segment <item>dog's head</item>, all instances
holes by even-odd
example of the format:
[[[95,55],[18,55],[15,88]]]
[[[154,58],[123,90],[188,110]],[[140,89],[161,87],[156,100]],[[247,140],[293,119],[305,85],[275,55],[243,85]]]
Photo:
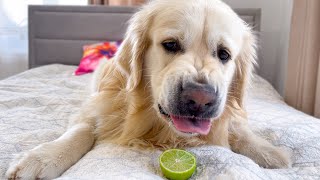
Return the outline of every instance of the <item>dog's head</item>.
[[[131,91],[135,90],[143,80],[151,89],[155,111],[159,111],[159,116],[171,126],[179,135],[205,135],[209,133],[212,122],[222,114],[225,108],[235,102],[241,109],[243,105],[243,96],[246,85],[250,78],[255,58],[255,40],[249,27],[225,4],[218,0],[154,0],[135,14],[131,20],[124,42],[117,55],[119,68],[128,76],[127,89]]]

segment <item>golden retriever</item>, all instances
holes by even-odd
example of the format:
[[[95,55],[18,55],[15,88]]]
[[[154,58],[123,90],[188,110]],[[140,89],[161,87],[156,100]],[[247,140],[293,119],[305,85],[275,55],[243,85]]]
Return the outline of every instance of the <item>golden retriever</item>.
[[[248,127],[247,118],[244,103],[244,96],[247,86],[250,81],[255,60],[255,38],[250,29],[229,6],[218,0],[153,0],[132,17],[124,40],[114,59],[101,64],[94,74],[92,95],[84,105],[80,113],[71,119],[69,128],[61,137],[54,141],[43,144],[17,157],[7,170],[7,177],[12,179],[19,178],[30,179],[39,178],[50,179],[60,175],[91,149],[94,144],[113,143],[141,148],[181,148],[206,144],[223,146],[250,158],[262,167],[271,168],[284,168],[292,166],[289,153],[280,148],[274,146],[265,140],[255,135]]]

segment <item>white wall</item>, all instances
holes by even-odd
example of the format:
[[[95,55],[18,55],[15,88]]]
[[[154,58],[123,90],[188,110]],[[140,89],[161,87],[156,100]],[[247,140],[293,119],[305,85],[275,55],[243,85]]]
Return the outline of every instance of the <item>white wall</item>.
[[[291,14],[292,10],[293,0],[222,0],[234,8],[261,8],[262,12],[261,19],[261,32],[259,41],[260,51],[261,55],[259,61],[259,67],[257,70],[259,74],[265,78],[283,95],[284,89],[284,84],[286,76],[287,57],[287,53],[289,41],[290,26],[291,20]]]
[[[46,5],[50,4],[57,5],[86,5],[88,0],[0,0],[0,79],[2,79],[20,72],[27,70],[28,66],[28,48],[27,25],[27,6],[30,4]]]

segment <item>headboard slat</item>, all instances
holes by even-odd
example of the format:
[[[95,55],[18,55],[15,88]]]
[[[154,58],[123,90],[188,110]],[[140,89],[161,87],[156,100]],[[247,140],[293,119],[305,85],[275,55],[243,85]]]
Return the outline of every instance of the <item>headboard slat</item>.
[[[121,39],[126,27],[126,23],[132,14],[126,13],[93,13],[87,12],[83,13],[77,12],[40,12],[34,12],[34,19],[37,23],[35,25],[35,38],[56,39],[73,39],[80,40],[91,39],[98,40],[105,39],[110,40]],[[115,20],[121,23],[109,23],[114,21]],[[55,32],[57,31],[63,31],[63,33]],[[111,34],[113,36],[107,36]]]

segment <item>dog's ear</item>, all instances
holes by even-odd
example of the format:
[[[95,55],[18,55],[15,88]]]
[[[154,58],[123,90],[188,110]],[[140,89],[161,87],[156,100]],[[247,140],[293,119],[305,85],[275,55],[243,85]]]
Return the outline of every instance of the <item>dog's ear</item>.
[[[231,99],[235,99],[231,102],[237,102],[239,108],[239,105],[243,110],[244,106],[244,97],[246,90],[247,86],[251,81],[253,75],[253,71],[254,67],[256,64],[256,38],[253,34],[249,28],[248,29],[244,37],[243,42],[242,48],[236,60],[236,70],[231,88],[230,97]]]
[[[150,41],[148,38],[148,29],[150,26],[152,15],[147,9],[143,9],[135,14],[133,16],[129,22],[129,26],[126,33],[124,40],[117,53],[115,57],[116,63],[122,73],[127,77],[126,90],[131,91],[136,88],[139,84],[141,80],[142,76],[142,72],[144,57],[145,52],[149,45]]]

